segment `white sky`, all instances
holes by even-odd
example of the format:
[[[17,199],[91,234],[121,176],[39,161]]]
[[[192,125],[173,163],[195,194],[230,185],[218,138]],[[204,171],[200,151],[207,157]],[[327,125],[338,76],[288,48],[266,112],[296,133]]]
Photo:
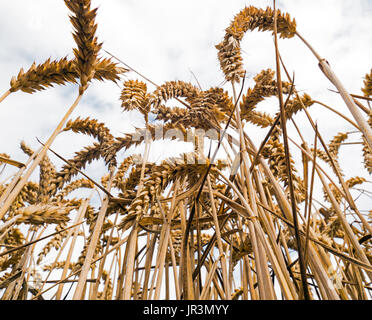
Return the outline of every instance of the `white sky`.
[[[157,1],[143,0],[137,1],[93,0],[93,7],[98,6],[98,35],[103,47],[157,83],[179,79],[196,83],[192,71],[204,89],[223,84],[224,78],[219,66],[215,45],[220,42],[231,19],[246,5],[261,7],[272,5],[272,1],[210,1]],[[350,92],[359,94],[365,74],[371,70],[372,44],[371,22],[372,18],[372,1],[333,0],[323,1],[290,0],[277,2],[277,7],[296,18],[298,30],[330,64]],[[71,35],[72,28],[68,18],[68,11],[63,1],[37,0],[0,1],[0,71],[0,91],[7,91],[12,76],[17,74],[20,68],[28,69],[33,62],[42,63],[48,58],[58,59],[64,56],[72,57],[72,49],[75,45]],[[20,92],[10,95],[0,106],[0,134],[2,138],[0,152],[5,152],[18,161],[24,161],[28,158],[19,150],[19,142],[23,139],[34,148],[38,147],[35,137],[46,140],[76,96],[77,87],[73,85],[60,86],[30,95]],[[298,38],[280,41],[280,51],[290,73],[295,72],[297,88],[351,117],[341,98],[327,89],[334,89],[318,68],[316,60]],[[94,82],[71,118],[90,116],[106,123],[114,135],[119,136],[124,132],[132,132],[135,126],[141,126],[141,119],[136,113],[128,114],[121,111],[119,98],[121,89],[113,83]],[[272,36],[268,33],[253,32],[246,35],[242,42],[243,59],[249,79],[266,67],[275,68]],[[321,133],[328,142],[336,133],[354,130],[350,125],[319,106],[313,106],[309,112],[318,122]],[[67,158],[91,142],[90,138],[66,132],[55,141],[53,148]],[[341,157],[346,154],[344,167],[351,174],[366,175],[360,161],[361,147],[346,146],[341,149]],[[154,143],[150,159],[154,160],[180,149],[163,143]],[[304,133],[313,134],[307,122],[301,114],[296,119]],[[270,100],[262,110],[274,113],[277,107],[275,100]],[[257,146],[262,133],[251,132]],[[99,166],[96,162],[90,168],[93,174]],[[129,73],[125,78],[139,78],[135,73]],[[360,139],[354,135],[349,141]],[[224,89],[230,90],[229,84],[225,84]],[[149,84],[149,90],[154,90],[153,86]],[[252,81],[247,81],[247,85],[252,85]]]
[[[231,19],[246,5],[261,7],[272,5],[272,1],[213,1],[209,0],[169,1],[144,1],[94,0],[91,5],[99,7],[97,19],[99,41],[104,42],[103,47],[157,83],[179,79],[196,83],[192,71],[204,89],[222,84],[224,79],[219,67],[215,45],[220,42]],[[372,1],[332,0],[322,1],[290,0],[277,2],[277,7],[296,18],[298,30],[331,65],[350,92],[359,94],[365,74],[371,69],[372,43],[371,23],[372,19]],[[62,1],[38,0],[0,1],[0,39],[1,43],[0,58],[0,91],[7,91],[12,76],[17,74],[20,68],[28,69],[33,62],[42,63],[48,58],[57,59],[67,55],[72,59],[72,49],[75,45],[71,35],[72,28],[69,22],[67,9]],[[0,135],[2,139],[0,151],[7,153],[16,160],[24,161],[28,158],[19,150],[19,142],[23,139],[34,148],[38,147],[35,136],[45,141],[76,96],[76,85],[60,86],[30,95],[20,92],[11,95],[0,105]],[[280,51],[290,73],[295,72],[297,88],[310,94],[313,98],[324,102],[351,117],[342,100],[335,94],[327,90],[333,87],[319,70],[315,59],[298,38],[280,41]],[[72,118],[89,116],[105,123],[116,136],[134,129],[133,125],[142,126],[138,114],[122,113],[119,98],[121,89],[112,83],[95,82],[90,88]],[[246,35],[242,42],[243,57],[249,79],[265,68],[275,69],[272,37],[268,33],[253,32]],[[328,142],[337,132],[353,130],[349,124],[318,106],[312,106],[310,113],[319,124],[320,131]],[[52,147],[66,157],[70,157],[84,145],[91,144],[89,138],[74,134],[66,133],[55,141]],[[346,167],[358,165],[361,173],[365,173],[360,163],[361,150],[357,147],[345,146],[340,152],[357,153],[357,158],[348,157]],[[175,148],[157,142],[152,149],[152,158],[157,159],[159,155],[167,156]],[[305,118],[300,115],[295,118],[306,134],[312,134]],[[267,112],[276,112],[276,102],[265,105]],[[139,78],[136,74],[130,73],[125,78]],[[154,90],[153,86],[149,85],[149,90]],[[230,90],[228,83],[224,88]]]
[[[99,41],[103,41],[103,47],[157,83],[173,80],[182,80],[196,83],[191,71],[195,74],[203,89],[221,85],[224,80],[217,58],[217,51],[214,46],[222,40],[226,28],[234,16],[246,5],[261,7],[272,5],[272,1],[214,0],[161,1],[139,0],[93,0],[93,7],[99,6],[97,19]],[[277,2],[277,7],[296,18],[298,30],[331,65],[351,93],[359,94],[365,74],[372,69],[372,1],[368,0],[286,0]],[[57,59],[66,56],[72,57],[73,40],[67,10],[62,0],[14,0],[10,1],[0,0],[0,95],[8,89],[11,77],[17,74],[20,68],[28,69],[33,62],[42,63],[48,58]],[[77,91],[77,85],[60,86],[30,95],[20,92],[10,95],[0,106],[0,153],[7,153],[15,160],[26,161],[27,157],[18,147],[22,138],[33,148],[39,147],[35,137],[46,140],[75,98]],[[307,92],[315,99],[328,104],[350,117],[350,113],[337,95],[328,91],[332,86],[317,67],[317,62],[300,40],[295,38],[279,42],[281,54],[290,72],[295,72],[297,89]],[[90,116],[106,123],[116,137],[133,130],[135,126],[142,126],[138,114],[122,113],[120,106],[120,88],[112,83],[94,82],[71,118]],[[242,43],[243,57],[249,79],[262,70],[269,67],[275,69],[272,37],[267,33],[252,32],[246,35]],[[321,133],[327,142],[338,132],[353,131],[352,126],[318,106],[312,106],[309,112],[318,123]],[[343,146],[339,155],[344,158],[342,165],[348,178],[354,175],[369,177],[361,162],[361,146]],[[69,159],[84,146],[91,144],[92,139],[66,132],[56,140],[52,148]],[[162,156],[171,155],[171,150],[181,150],[173,145],[156,143],[153,148],[152,159]],[[305,119],[300,115],[295,118],[305,134],[314,137]],[[102,163],[95,163],[86,170],[93,177],[102,175],[100,170]],[[263,106],[273,114],[276,110],[275,100]],[[125,78],[140,78],[133,73],[129,73]],[[357,141],[361,136],[354,135],[348,141]],[[261,137],[261,133],[249,132],[254,137]],[[225,90],[230,90],[229,85],[224,85]],[[148,85],[149,90],[153,90],[154,86]],[[258,146],[262,140],[255,140]]]

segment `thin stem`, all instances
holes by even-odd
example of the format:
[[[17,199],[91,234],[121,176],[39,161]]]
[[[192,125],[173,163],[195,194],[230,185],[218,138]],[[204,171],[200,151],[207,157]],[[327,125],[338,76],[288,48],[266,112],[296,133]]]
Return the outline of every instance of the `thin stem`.
[[[305,39],[296,31],[296,34],[307,46],[313,53],[319,61],[319,67],[324,74],[330,81],[338,90],[342,98],[356,121],[368,144],[372,150],[372,130],[369,125],[365,119],[359,111],[353,99],[350,95],[346,90],[341,82],[331,68],[329,64],[325,59],[321,58]]]
[[[11,91],[9,90],[3,94],[0,98],[0,103],[11,94]]]
[[[292,211],[293,218],[295,229],[295,234],[298,253],[299,258],[302,286],[305,301],[306,300],[310,300],[310,296],[307,283],[306,274],[306,270],[303,257],[302,246],[300,237],[299,232],[299,228],[297,214],[296,202],[292,178],[292,173],[287,134],[286,123],[286,113],[284,108],[282,87],[280,65],[278,44],[277,33],[277,13],[275,4],[275,0],[273,1],[274,7],[274,35],[275,47],[276,61],[277,81],[280,107],[281,123],[283,134],[286,162],[286,166],[291,199]]]
[[[216,235],[217,244],[221,259],[221,264],[224,283],[225,289],[225,295],[227,299],[230,299],[230,290],[228,285],[227,270],[226,260],[225,255],[223,249],[221,237],[220,225],[218,221],[217,213],[215,204],[215,200],[213,196],[213,190],[211,184],[210,177],[207,178],[207,179],[210,198],[212,211],[213,219],[215,225]]]
[[[316,153],[318,137],[318,128],[316,124],[316,129],[314,141],[314,151],[313,156],[314,162],[313,162],[311,178],[310,187],[309,203],[307,208],[307,212],[305,212],[305,218],[307,213],[306,235],[305,244],[304,254],[305,268],[306,266],[309,237],[310,226],[311,216],[311,211],[313,195],[314,183],[315,176],[316,160]]]
[[[82,299],[83,293],[84,288],[86,284],[86,280],[88,276],[88,273],[91,267],[94,253],[99,239],[106,214],[109,202],[109,197],[106,195],[104,199],[97,218],[96,222],[89,244],[83,266],[82,267],[77,286],[73,296],[73,300],[78,300]],[[110,176],[108,186],[110,189],[114,176],[114,170],[110,170]]]
[[[12,191],[9,195],[4,204],[0,209],[0,220],[2,219],[15,199],[23,188],[27,182],[32,173],[42,160],[46,154],[48,149],[54,141],[57,136],[62,129],[68,119],[77,106],[82,97],[83,93],[79,93],[77,98],[69,109],[64,116],[54,131],[34,160],[26,172],[16,185]]]
[[[124,282],[123,297],[124,300],[129,300],[131,297],[134,268],[136,252],[137,243],[138,227],[138,216],[134,223],[130,234],[128,243],[126,248],[127,252],[127,263],[126,265]],[[146,123],[145,140],[145,148],[142,166],[141,170],[141,174],[136,196],[138,197],[143,187],[143,181],[145,172],[146,164],[148,160],[149,153],[150,147],[150,138],[148,134],[148,123]]]
[[[63,279],[66,275],[68,270],[75,245],[77,239],[79,228],[77,227],[74,229],[76,230],[70,229],[71,233],[74,232],[72,240],[70,246],[69,251],[66,258],[65,263],[61,277]],[[85,199],[87,200],[84,200],[80,207],[74,224],[80,223],[84,215],[89,203],[89,199]],[[56,295],[56,300],[60,300],[62,293],[63,288],[63,284],[62,284],[58,287]]]
[[[4,202],[7,198],[12,190],[19,180],[23,173],[26,169],[28,165],[32,162],[39,152],[40,152],[41,148],[40,148],[32,154],[29,158],[25,164],[26,165],[18,170],[18,171],[13,177],[11,181],[4,192],[1,194],[0,201],[0,205],[4,203]]]

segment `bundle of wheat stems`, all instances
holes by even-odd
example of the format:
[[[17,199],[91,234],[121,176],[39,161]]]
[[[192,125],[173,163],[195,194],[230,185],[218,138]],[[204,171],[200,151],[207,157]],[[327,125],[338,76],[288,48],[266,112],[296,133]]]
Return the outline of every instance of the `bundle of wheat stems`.
[[[263,300],[280,299],[291,300],[308,299],[341,300],[370,299],[372,287],[372,217],[358,207],[352,195],[352,189],[368,183],[364,177],[345,177],[339,151],[351,133],[337,132],[331,142],[324,141],[308,110],[313,104],[321,105],[354,126],[360,140],[361,158],[368,173],[372,173],[372,116],[368,104],[372,95],[372,73],[366,74],[362,89],[364,96],[350,95],[328,64],[297,31],[295,19],[275,8],[260,9],[250,6],[238,13],[227,28],[223,40],[216,46],[221,69],[232,88],[232,96],[222,88],[214,87],[205,91],[185,81],[169,81],[150,90],[153,85],[147,78],[124,81],[120,98],[123,111],[137,110],[143,114],[146,126],[123,136],[115,137],[100,119],[68,119],[93,80],[120,82],[122,73],[133,71],[99,55],[102,47],[96,36],[96,9],[91,8],[91,0],[65,0],[74,30],[73,37],[76,43],[73,61],[65,58],[33,65],[10,80],[10,88],[0,99],[20,90],[30,94],[57,85],[72,83],[78,86],[78,96],[47,141],[35,152],[22,141],[21,148],[30,158],[26,163],[20,163],[6,154],[0,155],[2,165],[17,166],[18,172],[0,185],[0,299],[128,299]],[[320,68],[342,96],[353,117],[345,115],[305,94],[300,95],[280,56],[277,38],[299,37],[318,59]],[[245,33],[252,30],[269,31],[275,42],[276,70],[264,69],[254,77],[255,85],[249,89],[244,86],[244,71],[240,44]],[[186,135],[194,140],[195,151],[156,163],[148,162],[150,141],[168,138],[187,142]],[[69,161],[50,149],[55,138],[67,131],[91,136],[97,141],[79,151]],[[94,181],[84,171],[91,161],[104,159],[107,171],[103,173],[100,181]],[[71,192],[86,188],[103,195],[98,209],[92,202],[91,197],[70,197]],[[312,135],[305,137],[295,123],[296,113],[303,113],[314,130]],[[277,114],[258,111],[257,105],[269,97],[277,97]],[[267,132],[264,140],[255,142],[244,128],[247,123]],[[131,154],[120,152],[145,143],[145,154]],[[287,134],[288,124],[297,127],[300,144]],[[213,140],[216,149],[206,153],[203,147],[204,140]],[[64,160],[63,168],[57,169],[50,155]],[[38,166],[41,178],[35,182],[28,180]],[[315,188],[323,191],[325,200],[315,199]],[[177,99],[183,107],[169,106],[172,99]],[[156,116],[156,125],[148,122],[149,114]],[[217,151],[224,152],[225,158],[216,159]],[[301,160],[293,156],[294,150],[302,155]],[[218,134],[205,136],[199,134],[210,131]],[[45,234],[50,226],[56,230]]]

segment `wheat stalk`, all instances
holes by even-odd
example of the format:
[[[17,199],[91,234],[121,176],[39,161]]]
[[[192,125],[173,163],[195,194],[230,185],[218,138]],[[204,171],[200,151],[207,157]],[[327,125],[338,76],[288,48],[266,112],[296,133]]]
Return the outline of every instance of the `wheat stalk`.
[[[37,91],[41,91],[54,86],[55,85],[65,85],[68,83],[76,84],[79,77],[79,73],[76,67],[77,63],[73,60],[69,60],[65,57],[58,60],[54,60],[48,59],[44,62],[40,64],[33,63],[26,72],[22,67],[17,76],[12,77],[10,84],[10,89],[0,98],[0,102],[4,100],[9,95],[20,90],[20,91],[31,94]],[[93,78],[101,81],[108,80],[116,82],[120,79],[120,75],[128,71],[127,69],[119,67],[109,59],[105,58],[103,59],[98,59],[96,65],[94,66],[95,70]]]

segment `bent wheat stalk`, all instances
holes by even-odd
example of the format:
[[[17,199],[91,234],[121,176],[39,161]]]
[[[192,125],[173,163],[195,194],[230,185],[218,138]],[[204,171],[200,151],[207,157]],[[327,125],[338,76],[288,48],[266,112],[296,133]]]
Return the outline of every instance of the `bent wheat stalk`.
[[[279,58],[279,54],[277,34],[277,17],[276,4],[275,0],[274,1],[274,35],[275,49],[276,61],[277,77],[277,81],[279,96],[280,111],[281,125],[283,132],[284,144],[286,160],[286,168],[289,185],[291,201],[292,210],[292,214],[295,227],[295,233],[299,259],[303,294],[305,300],[309,300],[310,296],[307,282],[305,265],[303,256],[302,245],[301,240],[299,234],[299,228],[297,214],[296,201],[292,177],[292,171],[290,158],[290,154],[288,143],[286,123],[286,113],[284,107],[282,85],[280,65]]]
[[[47,152],[49,147],[50,147],[70,116],[77,106],[80,101],[82,97],[82,93],[80,93],[76,99],[64,116],[52,134],[43,147],[37,155],[35,159],[22,177],[11,192],[1,208],[0,209],[0,219],[2,219],[17,196],[27,182],[30,176],[42,160]]]
[[[319,67],[324,74],[335,87],[336,87],[345,103],[357,123],[367,142],[370,148],[372,149],[372,130],[365,119],[359,111],[353,99],[347,91],[340,80],[333,71],[330,66],[327,60],[321,57],[307,41],[296,31],[296,34],[304,43],[311,51],[317,59],[319,63]]]
[[[11,93],[11,91],[9,90],[5,92],[0,98],[0,103],[8,97]]]
[[[83,298],[85,292],[83,292],[91,265],[93,260],[93,256],[97,245],[104,221],[109,201],[109,197],[106,195],[104,199],[96,221],[95,225],[89,244],[85,259],[79,276],[79,280],[76,289],[74,293],[73,300],[79,300]],[[110,173],[109,186],[108,184],[109,190],[114,176],[113,171],[112,170]]]

